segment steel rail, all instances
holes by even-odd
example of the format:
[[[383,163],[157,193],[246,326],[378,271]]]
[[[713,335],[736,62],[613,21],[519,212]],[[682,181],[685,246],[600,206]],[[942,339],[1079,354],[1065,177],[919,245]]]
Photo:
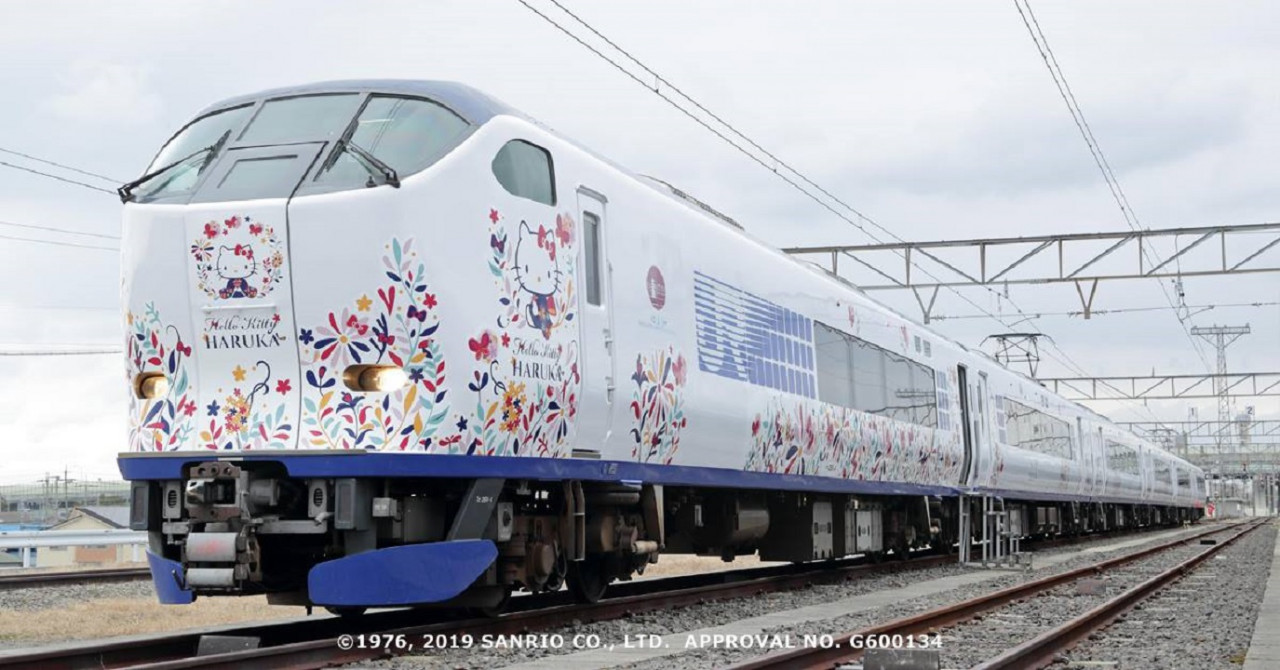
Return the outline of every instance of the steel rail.
[[[826,669],[860,658],[865,651],[855,641],[883,635],[917,635],[956,625],[976,616],[1092,574],[1133,562],[1204,537],[1250,525],[1250,521],[1222,527],[1217,527],[1083,567],[1006,588],[978,597],[836,636],[833,645],[785,650],[761,656],[730,666],[731,670]]]
[[[1251,532],[1263,526],[1264,522],[1250,525],[1241,532],[1145,581],[1101,605],[1088,611],[1065,623],[976,666],[971,670],[1018,670],[1043,667],[1053,663],[1057,655],[1069,649],[1095,632],[1104,628],[1138,604],[1162,589],[1176,582],[1201,563]]]
[[[151,576],[148,568],[114,568],[77,571],[68,571],[36,573],[0,574],[0,591],[24,588],[37,588],[46,586],[131,581],[147,579]]]

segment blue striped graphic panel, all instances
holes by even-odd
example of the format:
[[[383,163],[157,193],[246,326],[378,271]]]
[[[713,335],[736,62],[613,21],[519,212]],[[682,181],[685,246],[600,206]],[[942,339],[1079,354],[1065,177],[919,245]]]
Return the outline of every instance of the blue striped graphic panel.
[[[695,272],[694,287],[697,348],[700,370],[721,376],[811,398],[816,397],[816,384],[814,375],[813,330],[812,319],[699,272]]]

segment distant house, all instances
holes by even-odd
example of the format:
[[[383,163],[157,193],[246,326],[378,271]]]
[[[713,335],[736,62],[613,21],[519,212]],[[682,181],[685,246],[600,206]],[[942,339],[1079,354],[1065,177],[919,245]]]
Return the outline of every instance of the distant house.
[[[38,567],[85,567],[106,566],[138,560],[135,556],[135,547],[127,545],[87,545],[83,546],[60,546],[41,549],[39,553]],[[125,506],[84,506],[74,508],[65,520],[47,529],[53,531],[127,529],[129,525],[129,508]]]

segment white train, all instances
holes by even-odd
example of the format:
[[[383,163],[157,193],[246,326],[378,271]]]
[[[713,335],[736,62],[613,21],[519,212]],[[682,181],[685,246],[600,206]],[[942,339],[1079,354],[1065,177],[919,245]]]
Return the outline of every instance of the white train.
[[[670,186],[631,174],[493,99],[459,84],[351,80],[270,91],[225,101],[206,109],[167,142],[144,177],[124,187],[123,289],[127,308],[130,449],[118,462],[133,486],[133,528],[152,532],[151,565],[162,602],[190,602],[194,595],[268,592],[274,600],[352,611],[366,606],[446,602],[496,607],[513,590],[571,589],[588,601],[670,551],[799,561],[955,543],[959,494],[1000,496],[1025,536],[1198,519],[1205,491],[1202,472],[1082,407],[874,302],[860,291],[745,235],[736,223]]]

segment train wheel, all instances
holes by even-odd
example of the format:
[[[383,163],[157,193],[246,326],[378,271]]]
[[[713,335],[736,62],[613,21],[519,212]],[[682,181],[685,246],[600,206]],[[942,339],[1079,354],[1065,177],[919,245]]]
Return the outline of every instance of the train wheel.
[[[361,616],[367,611],[367,607],[325,607],[326,611],[337,616],[344,618],[352,618]]]
[[[571,591],[580,602],[587,603],[597,603],[603,595],[610,581],[604,560],[598,556],[588,555],[581,561],[573,561],[569,563],[566,576],[566,581]]]

